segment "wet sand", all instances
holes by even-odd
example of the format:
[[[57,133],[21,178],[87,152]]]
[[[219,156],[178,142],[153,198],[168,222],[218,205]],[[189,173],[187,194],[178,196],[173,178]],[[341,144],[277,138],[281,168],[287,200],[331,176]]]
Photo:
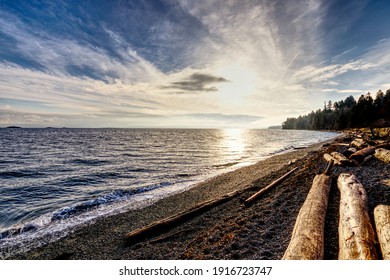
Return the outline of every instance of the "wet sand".
[[[325,169],[327,163],[322,159],[323,152],[342,151],[347,148],[336,144],[344,140],[340,137],[326,145],[322,143],[269,158],[256,164],[223,174],[201,183],[187,191],[161,200],[145,208],[99,219],[92,224],[84,227],[55,242],[10,258],[15,259],[138,259],[264,259],[268,260],[281,259],[288,245],[297,215],[311,186],[314,176]],[[353,172],[363,184],[368,194],[371,219],[374,207],[378,204],[390,204],[390,166],[374,158],[363,165],[355,167],[334,167],[332,174],[334,179],[331,190],[325,228],[325,259],[337,259],[338,245],[338,214],[339,194],[336,183],[337,177],[341,172]],[[133,242],[127,242],[125,236],[129,232],[190,208],[202,202],[236,190],[250,188],[230,200],[198,214],[167,230],[155,232],[150,237]],[[243,200],[295,167],[299,167],[297,171],[291,175],[282,183],[266,193],[250,207],[243,207]]]

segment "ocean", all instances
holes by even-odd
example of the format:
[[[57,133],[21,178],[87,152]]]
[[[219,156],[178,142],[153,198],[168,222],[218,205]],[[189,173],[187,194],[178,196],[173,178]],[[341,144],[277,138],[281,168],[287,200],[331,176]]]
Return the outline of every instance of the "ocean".
[[[212,177],[264,159],[273,155],[336,137],[338,133],[330,132],[261,129],[256,130],[220,129],[85,129],[51,128],[32,129],[18,128],[1,128],[0,133],[0,258],[6,258],[10,254],[60,238],[76,228],[92,222],[97,218],[146,206],[162,198],[192,187],[197,183]]]

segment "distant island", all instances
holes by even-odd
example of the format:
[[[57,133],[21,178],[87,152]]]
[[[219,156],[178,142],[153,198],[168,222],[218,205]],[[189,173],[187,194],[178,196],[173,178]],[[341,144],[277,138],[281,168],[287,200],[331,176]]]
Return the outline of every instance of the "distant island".
[[[268,129],[282,129],[282,125],[276,125],[274,126],[269,126]]]
[[[9,126],[5,128],[11,129],[18,128],[18,129],[23,127],[15,126]]]

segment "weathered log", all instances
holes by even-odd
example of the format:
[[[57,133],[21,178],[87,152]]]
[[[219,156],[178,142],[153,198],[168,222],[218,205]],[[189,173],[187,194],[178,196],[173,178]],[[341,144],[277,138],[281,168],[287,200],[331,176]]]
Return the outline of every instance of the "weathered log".
[[[378,148],[380,149],[376,149],[375,152],[374,156],[380,160],[388,164],[389,162],[390,164],[390,150],[389,150],[382,148]]]
[[[290,243],[283,257],[284,260],[319,260],[324,258],[324,227],[329,195],[331,184],[331,176],[322,174],[315,176],[311,188],[305,201],[299,212],[293,231]]]
[[[354,147],[356,147],[360,149],[366,146],[367,146],[363,139],[361,138],[355,138],[351,143],[350,145]]]
[[[351,146],[347,143],[332,143],[331,145],[334,146],[338,146],[347,147]],[[330,145],[329,143],[328,146],[330,146]]]
[[[338,187],[341,195],[340,204],[339,235],[339,253],[338,258],[345,260],[354,260],[363,259],[361,260],[377,259],[377,255],[375,247],[376,242],[375,235],[368,213],[367,196],[366,192],[363,186],[358,180],[355,175],[347,173],[341,173],[338,178]]]
[[[331,156],[337,160],[342,164],[340,165],[349,165],[350,163],[349,159],[342,154],[338,152],[333,152],[332,151]]]
[[[294,168],[270,184],[263,188],[259,191],[244,201],[244,205],[247,206],[248,206],[256,200],[263,194],[269,190],[270,189],[276,186],[286,179],[287,177],[298,169],[298,167],[296,167]]]
[[[385,142],[381,144],[377,144],[375,145],[377,149],[378,148],[390,149],[390,142]]]
[[[342,165],[341,162],[329,154],[327,153],[326,152],[323,156],[325,160],[329,162],[333,161],[334,163],[334,165]]]
[[[383,259],[386,260],[390,260],[390,206],[388,205],[379,205],[375,207],[374,212],[374,217],[378,239],[380,246],[382,254]]]
[[[193,207],[187,210],[183,211],[179,213],[155,222],[151,224],[136,230],[129,232],[126,236],[128,242],[134,242],[139,239],[149,237],[162,231],[166,230],[175,225],[204,211],[220,204],[233,198],[239,194],[254,187],[247,188],[234,191],[220,197],[213,199],[200,203]]]
[[[370,146],[365,148],[361,150],[360,150],[353,154],[348,158],[351,160],[356,160],[360,162],[361,162],[365,159],[364,158],[370,155],[374,154],[376,148],[374,147],[376,146]]]
[[[331,175],[331,171],[334,165],[334,162],[335,161],[331,160],[326,167],[326,168],[323,173],[325,175]]]
[[[357,150],[356,148],[349,148],[348,150],[343,153],[346,157],[348,157],[354,153],[358,151]]]
[[[368,155],[370,156],[365,157],[362,163],[363,164],[371,160],[374,156],[372,155]]]

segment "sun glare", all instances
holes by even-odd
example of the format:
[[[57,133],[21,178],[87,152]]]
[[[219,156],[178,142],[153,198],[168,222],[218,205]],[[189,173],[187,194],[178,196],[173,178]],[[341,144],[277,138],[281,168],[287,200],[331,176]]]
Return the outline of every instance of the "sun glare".
[[[245,151],[246,143],[245,145],[244,136],[244,130],[242,129],[224,129],[223,132],[223,141],[222,145],[228,152],[231,156],[240,157]]]

